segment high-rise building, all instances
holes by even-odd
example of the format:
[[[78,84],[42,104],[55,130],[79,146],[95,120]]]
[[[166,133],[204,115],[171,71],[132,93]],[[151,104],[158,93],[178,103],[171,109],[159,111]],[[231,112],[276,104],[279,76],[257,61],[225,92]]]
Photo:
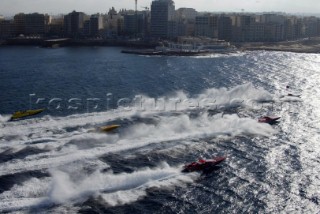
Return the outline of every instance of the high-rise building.
[[[94,14],[96,15],[91,15],[90,20],[90,35],[93,36],[99,36],[101,32],[101,31],[104,27],[103,22],[103,17],[99,14]]]
[[[176,31],[176,27],[174,23],[175,19],[175,5],[173,1],[171,0],[156,0],[152,2],[151,9],[151,30],[150,28],[151,37],[156,38],[168,38],[174,36],[174,35]]]
[[[306,30],[305,30],[306,32],[305,33],[307,37],[310,37],[317,36],[319,31],[319,27],[318,22],[319,24],[319,18],[315,17],[306,17],[305,19],[304,17],[304,22],[306,26]]]
[[[29,14],[19,13],[14,16],[15,34],[18,35],[22,34],[29,35],[37,35],[37,36],[45,34],[47,30],[47,26],[49,22],[49,16],[43,14],[35,13]]]
[[[151,12],[149,10],[145,10],[142,12],[144,17],[143,26],[143,37],[148,38],[150,37],[150,30],[151,16]]]
[[[43,35],[45,34],[46,26],[46,22],[45,15],[43,14],[34,13],[32,14],[26,14],[25,17],[25,34],[28,35]]]
[[[267,41],[272,42],[282,41],[284,38],[284,26],[281,24],[273,22],[269,22],[264,24],[264,37],[263,41]]]
[[[198,14],[196,10],[192,8],[179,8],[176,13],[177,13],[177,17],[180,19],[192,20],[196,20],[195,19]]]
[[[252,15],[237,15],[233,17],[233,30],[232,34],[233,36],[233,41],[243,42],[248,41],[254,41],[254,30],[256,22],[256,18]]]
[[[295,27],[296,17],[287,17],[285,21],[284,28],[285,28],[284,31],[284,38],[287,40],[292,40],[296,39],[295,34]]]
[[[14,34],[14,24],[12,20],[7,20],[1,19],[0,22],[0,39],[4,39],[12,37]]]
[[[218,38],[224,40],[231,41],[232,37],[232,21],[231,17],[225,15],[221,15],[203,14],[205,15],[198,16],[196,17],[195,26],[195,34],[196,36],[200,36],[212,38]]]
[[[176,20],[177,36],[194,36],[195,26],[195,19],[197,15],[198,14],[196,10],[192,8],[179,8],[176,12]]]
[[[68,14],[69,15],[64,16],[64,25],[67,36],[76,37],[81,35],[84,27],[84,22],[89,19],[87,17],[83,12],[78,12],[74,11]]]
[[[198,36],[211,37],[211,35],[209,27],[209,15],[204,15],[206,16],[197,16],[195,22],[195,36]]]
[[[221,15],[218,20],[218,38],[222,40],[231,41],[232,39],[232,20],[229,16]]]
[[[116,37],[117,35],[121,35],[123,32],[124,25],[124,21],[123,16],[119,13],[112,7],[104,17],[104,22],[105,36],[108,37]]]
[[[284,40],[284,32],[285,16],[281,14],[267,13],[257,16],[256,22],[257,21],[256,25],[255,34],[255,41],[267,41],[271,42],[280,41]],[[263,34],[262,36],[261,31],[258,30],[263,28]]]
[[[144,25],[145,20],[144,15],[146,14],[140,13],[136,13],[138,14],[132,13],[130,14],[125,14],[124,17],[124,30],[125,34],[130,35],[138,35],[140,36],[144,34],[144,29],[145,23]]]
[[[258,17],[258,21],[262,23],[273,23],[284,24],[285,20],[285,16],[280,14],[268,13],[264,13],[266,14],[263,14],[259,16]]]
[[[205,14],[207,15],[198,16],[196,17],[195,24],[195,34],[196,36],[200,36],[212,38],[218,38],[218,19],[219,17],[215,15],[213,16],[209,14]]]
[[[64,17],[60,15],[61,16],[51,17],[51,18],[50,22],[48,26],[48,36],[58,36],[62,37],[64,34]]]
[[[209,17],[209,27],[210,37],[213,38],[218,38],[218,32],[219,16],[217,15],[212,15],[210,16]]]
[[[14,17],[15,33],[16,35],[25,34],[25,27],[26,21],[26,17],[24,13],[18,13],[20,14],[16,14]]]

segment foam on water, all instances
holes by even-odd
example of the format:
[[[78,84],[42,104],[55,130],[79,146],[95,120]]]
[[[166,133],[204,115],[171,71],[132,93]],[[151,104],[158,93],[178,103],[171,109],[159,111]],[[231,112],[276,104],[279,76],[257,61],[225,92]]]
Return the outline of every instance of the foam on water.
[[[130,202],[136,200],[142,196],[146,195],[145,190],[151,187],[157,187],[157,188],[174,186],[176,184],[188,183],[193,181],[197,177],[193,174],[183,174],[180,172],[181,168],[173,168],[166,164],[153,169],[148,168],[129,173],[113,174],[112,172],[102,173],[100,171],[96,171],[90,175],[82,179],[72,178],[72,175],[61,171],[55,170],[51,172],[52,176],[52,184],[49,193],[49,199],[54,203],[67,203],[71,201],[79,201],[87,199],[88,197],[102,193],[104,199],[106,203],[113,206]]]
[[[240,118],[236,115],[223,115],[219,114],[212,116],[208,116],[208,113],[204,113],[196,118],[190,118],[190,116],[184,114],[170,117],[165,116],[159,117],[159,123],[156,125],[138,124],[128,128],[123,136],[119,138],[107,135],[103,135],[100,137],[94,138],[89,133],[90,139],[87,135],[72,137],[67,145],[55,150],[48,152],[29,156],[24,160],[15,160],[4,164],[0,166],[0,175],[3,175],[14,172],[19,172],[27,170],[45,169],[51,165],[57,166],[82,159],[94,159],[104,154],[123,151],[130,149],[142,147],[151,144],[155,144],[161,142],[186,139],[212,138],[223,135],[231,136],[252,135],[256,135],[269,136],[276,133],[270,125],[259,123],[255,120],[248,118]],[[80,144],[85,146],[76,146]],[[93,139],[96,142],[92,143]],[[87,146],[92,145],[93,147]]]
[[[142,100],[138,105],[134,104],[128,109],[123,107],[105,112],[90,113],[73,115],[65,117],[45,117],[7,123],[2,123],[3,127],[0,131],[1,139],[0,151],[10,150],[13,155],[27,147],[48,150],[37,154],[29,154],[23,159],[16,159],[0,164],[0,176],[37,170],[50,171],[52,177],[43,179],[32,179],[0,195],[4,199],[0,205],[0,210],[17,210],[29,207],[38,207],[59,204],[83,202],[90,197],[101,197],[109,207],[133,202],[145,196],[149,187],[168,188],[191,182],[198,176],[180,174],[181,167],[172,167],[166,164],[153,168],[139,169],[131,173],[114,174],[113,172],[102,172],[108,165],[100,162],[99,157],[111,153],[119,153],[133,149],[137,152],[145,147],[167,142],[177,141],[174,145],[162,151],[168,154],[173,152],[186,142],[190,145],[201,144],[201,139],[206,138],[214,139],[223,136],[231,139],[237,136],[271,136],[277,132],[269,125],[258,123],[256,119],[240,117],[236,114],[224,114],[224,112],[213,114],[208,113],[208,109],[219,109],[237,108],[252,109],[252,103],[274,100],[266,90],[254,88],[252,84],[244,84],[231,89],[209,89],[198,95],[192,97],[184,92],[179,91],[167,97],[161,98],[157,106],[154,99],[142,95],[136,96]],[[130,120],[135,117],[139,117],[142,122],[130,124],[120,128],[122,132],[111,134],[105,134],[90,132],[93,128],[118,120],[126,119]],[[86,167],[96,171],[88,173],[78,169],[86,163],[91,163]],[[153,123],[146,122],[152,117]],[[33,184],[35,189],[30,188]]]
[[[47,116],[43,118],[39,118],[12,122],[13,123],[5,123],[4,128],[0,130],[0,135],[4,137],[7,135],[23,136],[37,133],[45,136],[47,131],[49,136],[53,133],[64,133],[66,128],[71,127],[84,127],[89,125],[92,126],[104,123],[121,118],[129,118],[139,113],[145,115],[166,112],[189,110],[197,108],[212,108],[221,106],[230,107],[246,104],[248,106],[252,105],[251,101],[272,101],[272,95],[262,89],[256,89],[250,82],[249,84],[241,85],[229,90],[225,88],[217,89],[208,89],[197,96],[191,97],[187,94],[181,91],[179,91],[170,96],[156,99],[138,95],[135,97],[143,99],[132,103],[133,105],[129,107],[120,107],[117,109],[101,112],[81,114],[77,114],[65,117],[53,117]],[[158,105],[154,104],[158,99]]]
[[[181,173],[181,166],[176,167],[172,167],[165,163],[161,163],[157,168],[144,168],[131,173],[127,173],[115,174],[111,171],[103,174],[99,169],[90,174],[85,173],[83,170],[80,175],[79,169],[71,168],[61,170],[57,169],[51,169],[51,178],[39,179],[33,178],[20,185],[15,185],[12,189],[1,194],[0,211],[15,211],[30,207],[34,209],[57,204],[70,204],[82,202],[86,200],[90,197],[101,197],[107,205],[112,206],[121,205],[135,201],[147,195],[146,191],[150,188],[173,188],[176,186],[181,186],[192,182],[199,177],[199,174],[187,174]]]

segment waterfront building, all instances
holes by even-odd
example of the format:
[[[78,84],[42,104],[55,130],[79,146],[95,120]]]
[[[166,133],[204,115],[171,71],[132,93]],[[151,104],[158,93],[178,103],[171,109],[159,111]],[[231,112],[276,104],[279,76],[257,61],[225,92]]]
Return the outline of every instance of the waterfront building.
[[[273,42],[283,41],[284,39],[284,29],[283,25],[274,22],[264,23],[264,36],[262,41]]]
[[[198,14],[196,10],[192,8],[178,8],[180,9],[176,10],[176,28],[177,36],[193,36],[195,35],[194,30],[195,32],[195,19],[197,15]]]
[[[209,15],[204,15],[206,16],[197,16],[195,20],[195,36],[211,37],[212,36],[209,28]]]
[[[220,15],[218,21],[218,37],[220,40],[231,41],[232,39],[232,20],[230,16],[222,15]]]
[[[118,35],[122,35],[124,30],[124,19],[121,13],[119,13],[112,7],[109,11],[104,17],[104,33],[106,37],[117,37]]]
[[[137,13],[133,10],[120,10],[119,15],[120,13],[123,17],[123,32],[125,36],[133,36],[143,38],[149,38],[150,34],[150,28],[151,14],[148,7],[145,7],[145,10],[141,11],[137,11]]]
[[[61,16],[51,17],[50,22],[48,26],[48,31],[47,35],[50,37],[51,36],[57,36],[61,37],[64,36],[64,18],[61,14]]]
[[[176,34],[175,12],[175,5],[173,1],[171,0],[154,0],[151,5],[151,27],[150,29],[151,37],[156,38],[170,38]]]
[[[191,20],[195,20],[195,19],[198,14],[198,13],[195,9],[191,8],[179,8],[176,12],[177,18],[180,19]]]
[[[302,18],[298,18],[294,16],[287,17],[287,18],[285,22],[285,39],[288,40],[295,40],[301,38],[303,38],[305,35],[306,30],[305,25]]]
[[[78,37],[82,35],[83,34],[84,24],[85,21],[88,20],[88,16],[87,16],[82,12],[78,12],[74,11],[64,16],[64,24],[66,36],[74,37]]]
[[[209,18],[209,23],[208,21],[209,27],[209,31],[211,35],[211,38],[218,38],[218,30],[219,20],[219,16],[217,15],[210,15]]]
[[[177,36],[194,36],[195,34],[195,21],[197,14],[198,14],[196,10],[192,8],[179,8],[176,12],[176,28]]]
[[[15,35],[24,35],[43,36],[47,31],[47,27],[50,20],[49,16],[43,14],[35,13],[29,14],[19,13],[14,16]]]
[[[285,16],[281,14],[267,13],[257,16],[257,22],[264,23],[276,23],[281,24],[283,25],[285,21]]]
[[[0,39],[5,39],[13,37],[15,33],[14,28],[14,24],[12,20],[8,20],[2,19],[0,21]]]
[[[285,16],[281,14],[266,13],[258,16],[256,18],[257,23],[255,25],[259,27],[256,31],[255,41],[264,41],[273,42],[282,41],[286,38],[284,37],[285,33],[285,26],[284,28],[285,20]],[[261,34],[259,33],[259,29],[261,30]],[[262,31],[263,28],[263,33]]]
[[[90,25],[89,23],[90,31],[89,29],[90,35],[91,36],[97,36],[101,35],[101,33],[104,27],[103,18],[100,14],[94,14],[96,15],[91,15],[90,20]]]
[[[168,38],[172,39],[177,37],[178,32],[177,31],[178,23],[174,20],[170,21],[168,21],[168,25],[167,38]]]
[[[19,13],[14,16],[14,24],[15,28],[14,30],[16,35],[20,35],[23,34],[24,36],[25,32],[26,18],[26,17],[24,13]]]
[[[292,19],[287,18],[285,21],[284,25],[285,29],[284,32],[284,36],[286,40],[292,40],[294,37],[294,20]]]
[[[195,36],[195,20],[193,21],[189,21],[186,25],[186,36]]]
[[[83,26],[83,35],[86,37],[90,37],[91,36],[90,33],[90,20],[85,20]]]
[[[186,20],[180,19],[176,21],[176,24],[177,36],[187,36],[187,26],[188,22]]]
[[[247,41],[251,42],[255,41],[255,34],[254,32],[255,28],[254,28],[256,21],[255,16],[251,15],[241,15],[239,18],[239,24],[238,22],[241,31],[241,35],[240,37],[242,41]]]
[[[254,36],[253,42],[258,42],[269,41],[273,39],[269,39],[269,40],[266,38],[268,34],[268,30],[266,28],[266,24],[264,23],[257,22],[253,24],[253,28]]]
[[[320,24],[320,19],[316,17],[312,16],[313,17],[305,17],[303,21],[305,24],[305,34],[307,37],[311,37],[318,36],[319,34],[320,27],[319,22]]]
[[[297,18],[295,26],[295,35],[297,39],[302,38],[305,36],[305,25],[302,18]]]
[[[232,40],[238,42],[248,42],[255,41],[255,32],[254,32],[256,21],[255,17],[252,15],[237,15],[233,16],[233,21]]]
[[[44,14],[33,13],[31,14],[26,14],[25,17],[25,34],[28,35],[33,35],[42,36],[46,33],[46,29],[48,18],[46,19]]]
[[[143,28],[143,36],[144,38],[148,38],[150,37],[150,33],[151,17],[151,13],[148,9],[147,7],[147,10],[142,11],[142,12],[144,15],[144,19],[143,23],[145,25],[141,28]]]
[[[174,9],[175,6],[173,0],[153,0],[150,12],[147,7],[146,10],[137,13],[133,10],[127,10],[123,9],[118,12],[112,7],[106,15],[95,14],[90,17],[81,12],[74,11],[64,16],[56,17],[52,17],[46,14],[40,14],[36,13],[28,14],[20,13],[15,15],[11,21],[4,20],[4,16],[0,16],[0,38],[8,38],[18,36],[36,36],[86,38],[95,37],[114,38],[132,36],[143,38],[164,39],[174,39],[179,36],[199,36],[235,42],[268,42],[287,41],[308,37],[320,36],[320,18],[316,17],[304,17],[290,16],[280,13],[250,14],[219,14],[197,13],[197,11],[191,8],[179,8],[176,12]]]
[[[218,38],[218,21],[219,17],[217,15],[213,15],[207,14],[206,15],[198,16],[196,17],[195,22],[195,36],[200,36],[212,38]]]
[[[138,19],[137,15],[139,14],[132,13],[130,14],[124,14],[124,30],[125,34],[130,35],[135,35],[137,34],[139,30],[138,29]]]
[[[316,26],[317,30],[317,31],[316,35],[319,36],[320,36],[320,18],[317,18]]]
[[[127,35],[137,36],[142,37],[144,34],[145,21],[146,21],[144,13],[131,13],[129,14],[125,14],[124,17],[124,33]]]
[[[198,16],[196,17],[195,26],[195,35],[198,36],[202,36],[212,38],[218,38],[222,40],[230,41],[232,40],[233,26],[232,17],[224,14],[219,15],[217,14],[213,15],[209,14],[205,14],[207,15]]]

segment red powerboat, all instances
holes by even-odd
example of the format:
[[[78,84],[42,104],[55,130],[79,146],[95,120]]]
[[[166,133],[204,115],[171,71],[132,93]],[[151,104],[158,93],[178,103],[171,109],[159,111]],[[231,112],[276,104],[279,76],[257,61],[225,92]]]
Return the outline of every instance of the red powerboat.
[[[197,162],[193,162],[184,166],[184,170],[183,168],[182,172],[189,172],[202,171],[208,170],[213,167],[224,161],[227,158],[225,157],[216,157],[212,159],[206,159],[208,160],[203,159],[199,159]]]
[[[278,120],[282,117],[271,117],[265,116],[260,118],[259,117],[258,122],[263,123],[273,124],[279,122]]]

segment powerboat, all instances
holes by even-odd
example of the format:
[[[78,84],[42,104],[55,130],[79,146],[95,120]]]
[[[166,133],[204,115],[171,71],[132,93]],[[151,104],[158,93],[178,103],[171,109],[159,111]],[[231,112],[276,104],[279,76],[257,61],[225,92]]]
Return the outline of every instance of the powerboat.
[[[99,131],[104,132],[109,132],[116,129],[120,127],[120,125],[109,125],[107,126],[103,126],[98,129]]]
[[[44,111],[46,109],[35,109],[33,110],[28,110],[22,111],[18,111],[12,114],[10,121],[16,120],[31,116],[38,114]]]
[[[184,172],[203,172],[207,170],[209,170],[222,162],[227,158],[222,156],[220,157],[216,157],[212,159],[200,159],[196,162],[193,162],[184,166],[184,169],[181,171]]]
[[[282,117],[273,117],[265,116],[258,119],[259,124],[260,123],[263,123],[274,124],[280,121],[277,121]]]

